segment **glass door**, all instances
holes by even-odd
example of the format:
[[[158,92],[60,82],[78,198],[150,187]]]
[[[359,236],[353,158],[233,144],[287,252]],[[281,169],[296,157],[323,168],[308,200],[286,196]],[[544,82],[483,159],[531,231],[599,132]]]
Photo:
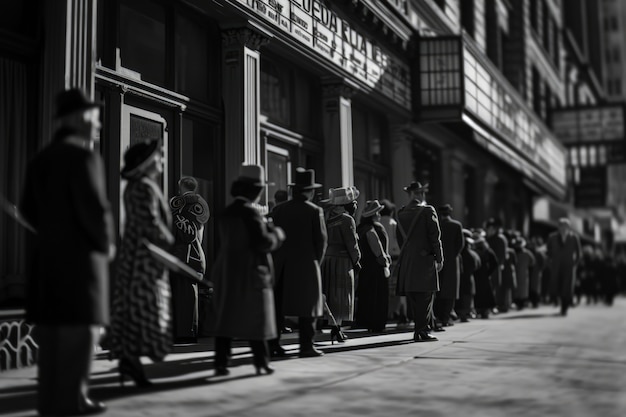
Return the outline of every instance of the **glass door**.
[[[131,146],[144,140],[151,139],[161,140],[163,155],[164,170],[159,182],[161,186],[164,196],[168,196],[168,143],[167,122],[165,118],[160,114],[124,104],[122,107],[122,117],[120,143],[120,169],[123,168],[124,160],[124,154]],[[120,185],[120,236],[124,233],[125,215],[123,201],[123,197],[126,184],[126,181],[122,177]]]
[[[288,191],[288,184],[291,183],[291,160],[289,150],[284,148],[269,144],[266,144],[266,165],[268,181],[269,182],[267,200],[270,211],[275,202],[274,198],[276,191],[281,190]]]

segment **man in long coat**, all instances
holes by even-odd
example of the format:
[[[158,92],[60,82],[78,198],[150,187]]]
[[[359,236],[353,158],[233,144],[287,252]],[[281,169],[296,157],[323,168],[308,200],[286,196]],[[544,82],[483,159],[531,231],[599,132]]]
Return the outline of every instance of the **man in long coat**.
[[[27,318],[37,325],[39,413],[45,415],[62,415],[89,414],[104,411],[105,405],[87,398],[87,387],[94,345],[98,343],[99,327],[109,323],[109,262],[114,253],[113,221],[106,195],[104,166],[101,157],[92,151],[93,141],[100,127],[98,106],[87,99],[79,89],[61,92],[57,98],[57,117],[61,126],[56,132],[51,144],[38,154],[28,167],[20,211],[37,232],[34,238],[33,268],[28,281]]]
[[[432,315],[433,294],[439,290],[438,273],[441,269],[444,262],[439,223],[435,209],[425,203],[425,196],[428,186],[417,182],[413,182],[408,186],[403,188],[410,196],[410,202],[398,212],[398,239],[402,249],[398,260],[397,273],[397,287],[398,295],[406,295],[410,306],[413,311],[415,326],[414,341],[436,341],[437,339],[429,334],[428,330]]]
[[[553,296],[560,298],[561,308],[561,315],[565,316],[572,301],[576,276],[576,266],[579,262],[582,256],[582,252],[579,238],[571,230],[570,221],[566,218],[559,219],[559,227],[557,232],[553,232],[548,238],[547,245],[547,253],[550,260],[550,274],[551,292]]]
[[[282,300],[282,312],[277,314],[278,321],[282,315],[298,317],[300,356],[319,356],[323,353],[314,348],[313,343],[315,332],[315,319],[323,315],[323,304],[320,265],[327,247],[327,233],[322,209],[310,201],[321,184],[315,183],[314,170],[298,169],[295,176],[295,182],[292,186],[292,199],[275,207],[271,215],[276,225],[286,232],[286,240],[283,246],[273,254],[277,282],[281,284],[275,288],[282,289],[282,294],[276,296]],[[271,348],[275,356],[283,355],[284,351],[279,344],[280,332],[278,338],[271,342]],[[278,329],[282,327],[279,322]]]
[[[443,251],[443,255],[446,261],[439,275],[440,281],[440,290],[435,294],[434,309],[434,313],[437,320],[444,326],[448,326],[452,325],[450,315],[454,308],[455,301],[459,296],[460,274],[460,254],[465,244],[462,225],[459,221],[452,219],[451,215],[453,208],[448,204],[437,208],[439,216],[439,223],[441,231],[441,240]]]
[[[490,279],[496,301],[498,308],[503,308],[508,311],[508,306],[504,308],[505,304],[504,295],[501,287],[502,285],[502,273],[505,267],[505,263],[507,258],[508,242],[502,231],[501,225],[500,221],[493,218],[491,218],[486,222],[485,227],[487,236],[486,241],[495,254],[498,262],[498,266],[492,273]]]

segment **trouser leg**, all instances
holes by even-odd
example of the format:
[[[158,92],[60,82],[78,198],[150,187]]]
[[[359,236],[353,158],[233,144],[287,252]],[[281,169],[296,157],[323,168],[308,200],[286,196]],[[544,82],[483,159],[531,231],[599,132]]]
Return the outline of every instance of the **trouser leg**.
[[[39,355],[38,382],[38,408],[41,413],[69,413],[81,411],[88,397],[88,383],[93,357],[93,352],[99,331],[99,326],[80,325],[78,326],[40,326],[38,330]]]
[[[227,337],[216,337],[215,342],[215,369],[224,368],[228,367],[228,362],[231,355],[231,343],[232,339]]]
[[[433,293],[429,292],[409,292],[407,295],[407,299],[412,307],[412,312],[415,322],[415,330],[416,332],[428,330],[432,317]]]
[[[265,340],[250,340],[249,343],[252,351],[253,357],[253,362],[255,366],[260,368],[268,366],[269,360],[268,349],[267,344]]]
[[[315,323],[316,319],[312,317],[298,317],[299,331],[299,342],[301,351],[313,348],[313,341],[315,333]]]

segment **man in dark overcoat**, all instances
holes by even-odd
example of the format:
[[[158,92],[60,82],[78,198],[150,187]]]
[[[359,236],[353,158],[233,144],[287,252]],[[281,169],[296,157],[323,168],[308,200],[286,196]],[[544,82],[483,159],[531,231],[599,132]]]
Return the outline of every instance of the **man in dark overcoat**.
[[[439,290],[438,274],[442,267],[444,261],[438,217],[434,208],[425,202],[425,196],[428,186],[417,182],[413,182],[403,189],[409,194],[409,203],[398,212],[398,239],[402,249],[398,260],[397,273],[397,287],[398,295],[406,295],[410,306],[415,323],[414,341],[436,341],[437,339],[429,334],[428,330],[432,315],[433,294]]]
[[[32,270],[29,275],[27,299],[27,319],[36,324],[36,337],[39,345],[38,362],[38,411],[43,415],[60,415],[91,414],[105,411],[105,405],[88,398],[88,381],[94,347],[98,342],[100,327],[109,323],[109,262],[115,252],[112,216],[106,194],[104,165],[99,154],[93,152],[93,142],[100,128],[99,106],[89,100],[78,88],[59,93],[57,100],[56,117],[60,123],[51,143],[29,163],[21,204],[21,209],[25,218],[37,231],[34,237],[34,252],[31,258]]]
[[[282,293],[279,297],[282,301],[282,315],[298,317],[300,356],[320,356],[321,352],[314,348],[315,319],[323,315],[323,302],[320,267],[327,245],[327,233],[322,209],[310,201],[313,197],[316,189],[322,185],[315,183],[314,170],[297,169],[295,176],[295,183],[291,184],[293,198],[275,207],[271,215],[276,225],[286,232],[286,240],[282,247],[273,254],[277,282],[282,283],[275,288],[282,288]],[[280,332],[278,338],[274,340],[271,347],[277,357],[285,353],[279,345]],[[282,327],[279,322],[278,329]]]
[[[505,263],[507,259],[508,242],[502,230],[501,223],[498,219],[491,218],[487,220],[485,225],[486,235],[486,241],[495,254],[498,262],[498,266],[492,273],[490,279],[497,305],[502,306],[503,304],[502,278],[502,274],[505,267]],[[497,313],[496,308],[493,313]]]
[[[435,294],[434,309],[434,313],[437,320],[441,325],[446,326],[452,325],[451,314],[454,308],[455,301],[459,296],[460,274],[461,263],[460,262],[460,254],[465,244],[462,224],[450,216],[453,210],[451,205],[447,204],[437,209],[439,216],[439,223],[441,231],[441,240],[443,251],[443,255],[446,261],[439,275],[440,281],[440,290]]]
[[[548,237],[547,246],[547,253],[550,264],[550,275],[551,291],[552,295],[560,299],[561,309],[561,315],[565,316],[572,301],[576,276],[576,265],[580,262],[582,255],[580,240],[572,231],[569,219],[562,217],[559,221],[558,231],[554,232]]]

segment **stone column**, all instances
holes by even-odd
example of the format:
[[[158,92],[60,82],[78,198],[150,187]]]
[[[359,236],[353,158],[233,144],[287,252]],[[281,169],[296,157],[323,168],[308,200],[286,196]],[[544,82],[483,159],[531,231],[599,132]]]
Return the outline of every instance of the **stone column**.
[[[222,32],[223,58],[223,72],[222,83],[225,119],[224,125],[225,135],[225,179],[227,193],[230,188],[231,181],[237,176],[239,167],[242,163],[253,164],[260,164],[262,160],[260,152],[260,126],[259,122],[260,104],[259,84],[260,76],[260,57],[259,48],[270,40],[267,37],[247,27],[226,29]]]
[[[413,153],[411,143],[411,134],[409,133],[407,124],[398,123],[390,125],[391,143],[391,163],[392,185],[392,197],[398,209],[407,203],[408,199],[408,195],[403,188],[415,180],[414,175],[414,168]]]
[[[349,85],[346,80],[334,80],[323,80],[322,86],[323,92],[323,114],[322,118],[324,138],[324,183],[327,188],[354,185],[351,103],[351,98],[355,91],[354,86]]]

